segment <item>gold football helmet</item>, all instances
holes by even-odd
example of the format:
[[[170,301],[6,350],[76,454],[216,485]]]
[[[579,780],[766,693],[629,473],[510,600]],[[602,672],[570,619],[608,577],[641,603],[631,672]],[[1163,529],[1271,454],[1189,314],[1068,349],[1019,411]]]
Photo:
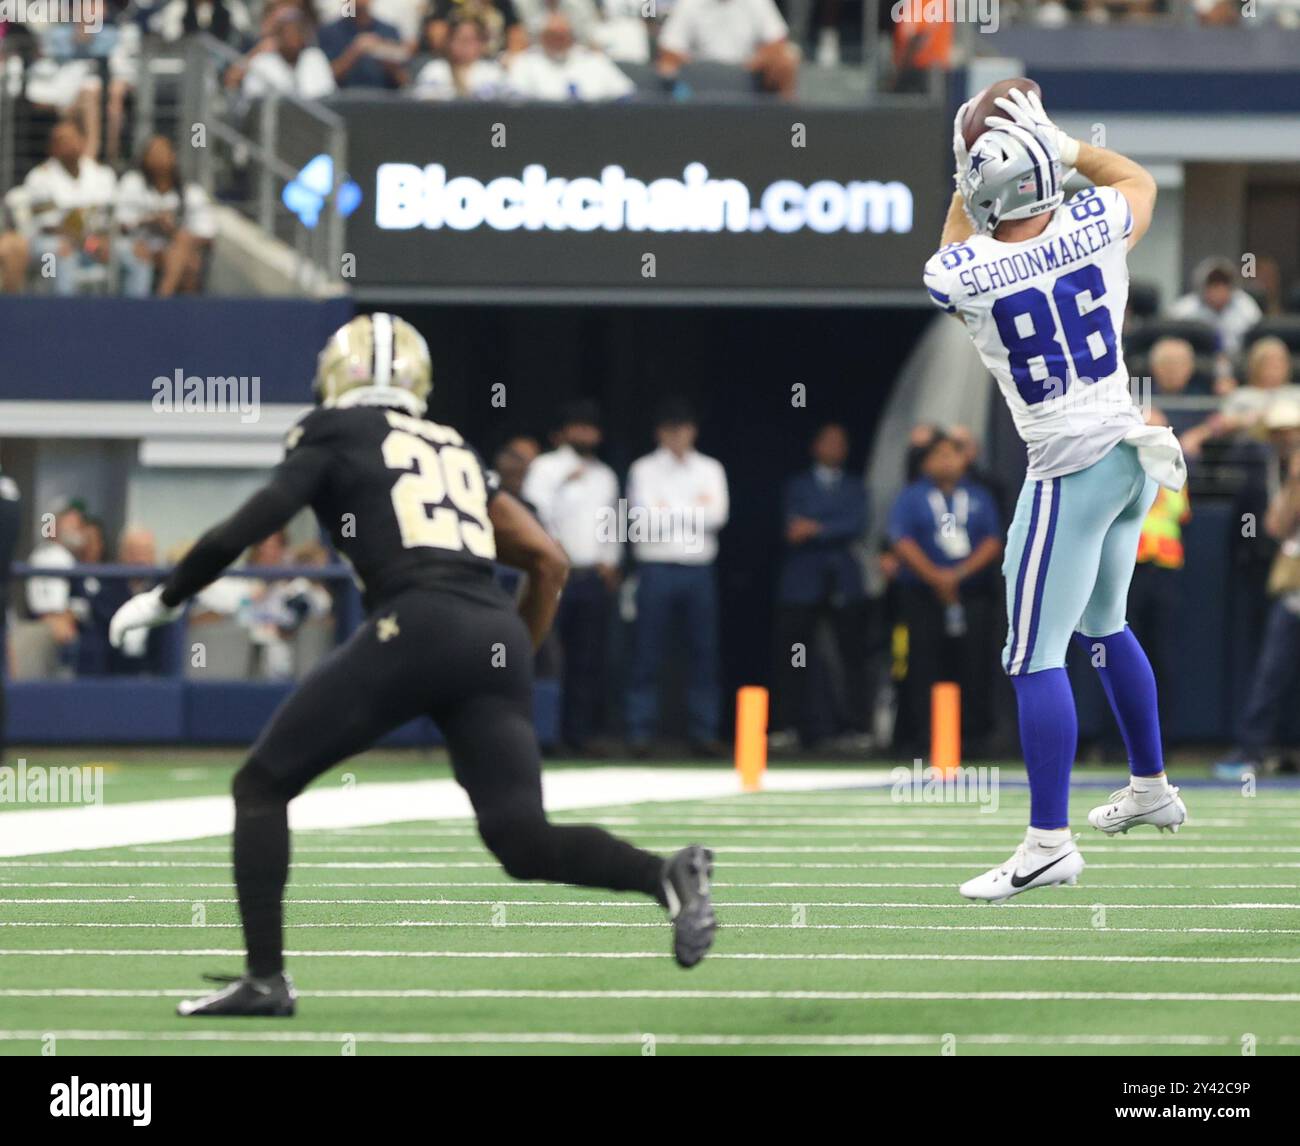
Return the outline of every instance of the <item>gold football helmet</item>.
[[[397,406],[417,416],[424,415],[428,396],[432,389],[430,356],[425,340],[415,328],[404,320],[382,312],[359,316],[335,331],[319,354],[314,389],[317,402],[326,407],[348,407],[362,405]]]

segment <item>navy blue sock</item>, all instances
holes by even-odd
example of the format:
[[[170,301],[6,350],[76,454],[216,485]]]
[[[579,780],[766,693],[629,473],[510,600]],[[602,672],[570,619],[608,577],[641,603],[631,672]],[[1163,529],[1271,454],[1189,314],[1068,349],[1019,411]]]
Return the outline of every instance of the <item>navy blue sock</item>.
[[[1077,718],[1074,699],[1065,668],[1055,668],[1034,673],[1010,677],[1017,695],[1020,733],[1031,795],[1031,827],[1044,830],[1067,828],[1070,776],[1077,746]]]
[[[1107,636],[1092,637],[1076,632],[1074,639],[1085,651],[1096,668],[1121,732],[1126,747],[1131,775],[1156,776],[1164,771],[1156,682],[1148,657],[1131,629],[1126,626],[1122,631]]]

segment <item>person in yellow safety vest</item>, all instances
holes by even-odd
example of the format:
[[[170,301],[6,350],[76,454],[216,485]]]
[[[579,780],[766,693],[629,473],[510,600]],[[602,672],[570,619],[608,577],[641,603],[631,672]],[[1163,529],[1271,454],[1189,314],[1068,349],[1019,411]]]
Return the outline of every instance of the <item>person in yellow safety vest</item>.
[[[1137,558],[1138,564],[1150,564],[1162,569],[1182,569],[1185,559],[1182,537],[1183,526],[1190,518],[1190,505],[1186,487],[1176,492],[1162,487],[1144,522],[1140,536]]]
[[[1127,616],[1130,626],[1147,651],[1158,679],[1167,682],[1160,694],[1161,723],[1168,730],[1169,699],[1175,690],[1175,643],[1182,598],[1182,572],[1185,561],[1183,531],[1191,516],[1187,486],[1177,492],[1161,487],[1144,521],[1139,540],[1137,562],[1130,588]]]

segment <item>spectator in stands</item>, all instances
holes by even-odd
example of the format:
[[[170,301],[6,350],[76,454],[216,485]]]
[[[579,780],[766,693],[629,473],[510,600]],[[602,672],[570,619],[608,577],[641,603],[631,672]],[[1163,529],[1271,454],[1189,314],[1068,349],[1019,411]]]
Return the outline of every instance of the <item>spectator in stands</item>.
[[[28,564],[44,569],[58,570],[71,568],[82,559],[86,543],[86,514],[84,504],[78,500],[71,500],[55,514],[46,533],[46,523],[42,522],[42,539],[29,555]],[[33,576],[27,580],[26,599],[29,614],[45,623],[56,644],[70,650],[77,638],[77,624],[71,608],[71,586],[68,578],[53,576]]]
[[[151,589],[157,580],[149,577],[131,579],[84,577],[74,582],[72,593],[74,611],[78,620],[77,676],[130,675],[144,673],[159,674],[163,667],[164,635],[161,630],[140,630],[128,635],[121,649],[113,649],[108,640],[108,628],[113,615],[133,594]],[[118,545],[117,562],[124,565],[154,566],[157,562],[156,543],[151,530],[132,526],[124,531]],[[93,564],[103,560],[101,530],[100,552],[87,551],[81,560]]]
[[[532,463],[540,455],[540,446],[535,438],[525,435],[516,435],[505,441],[494,457],[494,467],[498,474],[502,489],[527,502],[523,492],[528,471]],[[535,506],[528,506],[536,513]]]
[[[15,230],[0,236],[0,279],[6,292],[22,291],[30,262],[37,261],[41,277],[52,281],[54,293],[65,296],[75,294],[92,271],[103,266],[109,257],[109,213],[115,186],[113,171],[86,156],[84,131],[73,119],[59,121],[50,132],[49,158],[31,170],[22,184],[31,221],[26,234]]]
[[[548,16],[541,28],[537,44],[513,57],[508,68],[509,83],[514,93],[530,99],[555,101],[574,100],[593,102],[623,98],[635,91],[635,83],[611,61],[598,52],[576,43],[568,16],[557,10]]]
[[[650,29],[653,23],[644,16],[645,0],[601,0],[598,21],[591,33],[591,44],[613,60],[622,63],[647,64],[650,60]]]
[[[695,450],[698,426],[694,413],[682,401],[666,402],[656,420],[657,449],[632,463],[627,482],[628,534],[638,566],[635,628],[626,702],[626,728],[630,751],[638,757],[647,755],[657,728],[659,671],[668,647],[670,631],[682,630],[688,659],[687,702],[689,739],[694,752],[708,757],[724,754],[718,736],[720,714],[717,587],[713,568],[718,548],[717,536],[729,518],[729,496],[725,470],[718,461]]]
[[[921,476],[903,489],[890,511],[889,538],[898,561],[902,611],[908,632],[906,699],[915,756],[929,753],[931,688],[938,681],[955,681],[962,686],[962,730],[975,742],[990,732],[992,712],[990,686],[996,672],[995,656],[999,582],[995,566],[1002,553],[1002,525],[994,497],[985,487],[967,479],[968,457],[963,449],[947,435],[937,431],[921,456]]]
[[[773,747],[781,747],[797,739],[807,746],[813,742],[809,680],[814,671],[812,653],[820,623],[825,620],[836,642],[844,678],[842,724],[853,739],[845,747],[867,749],[871,707],[867,684],[868,641],[870,620],[862,568],[853,550],[866,532],[868,513],[866,491],[861,478],[845,474],[850,438],[842,425],[829,422],[818,431],[811,444],[812,467],[787,480],[784,491],[784,539],[786,547],[778,583],[776,688],[770,726],[776,735]]]
[[[121,29],[106,16],[102,5],[84,3],[73,10],[73,20],[52,19],[35,27],[42,55],[29,66],[25,79],[26,96],[34,103],[52,108],[62,115],[75,115],[86,131],[85,155],[97,159],[107,130],[109,162],[117,159],[124,114],[124,103],[130,80],[129,56],[120,49]],[[102,68],[109,80],[108,98],[104,100]],[[101,104],[107,106],[107,125],[101,122]]]
[[[155,9],[149,19],[149,29],[168,42],[175,42],[188,35],[201,34],[210,35],[230,47],[242,49],[250,45],[254,39],[255,25],[243,0],[167,0],[160,7]]]
[[[1300,399],[1300,389],[1290,383],[1292,362],[1289,347],[1279,338],[1270,336],[1259,339],[1252,344],[1247,354],[1247,384],[1231,391],[1223,400],[1220,410],[1202,423],[1185,433],[1182,438],[1184,449],[1191,457],[1198,457],[1205,443],[1234,437],[1259,427],[1268,411],[1277,401]]]
[[[1287,399],[1270,408],[1265,423],[1275,457],[1273,490],[1263,524],[1267,535],[1280,544],[1269,575],[1268,590],[1272,604],[1241,723],[1239,749],[1227,767],[1231,771],[1258,771],[1270,750],[1276,745],[1284,718],[1293,707],[1300,661],[1300,402]]]
[[[951,64],[954,25],[944,5],[912,4],[902,6],[902,16],[894,21],[893,40],[894,90],[901,92],[921,92],[927,89],[931,71],[945,72]]]
[[[1181,396],[1187,392],[1195,372],[1195,354],[1191,343],[1184,339],[1175,337],[1164,337],[1157,340],[1151,347],[1149,354],[1149,364],[1154,392],[1157,400],[1163,396]]]
[[[537,42],[551,13],[559,12],[567,17],[575,39],[579,43],[591,46],[595,29],[600,19],[594,0],[513,0],[515,10],[531,43]]]
[[[276,582],[250,578],[252,583],[239,617],[251,640],[256,654],[256,676],[271,681],[290,680],[295,670],[292,637],[307,618],[328,616],[333,603],[325,587],[304,577],[295,577]],[[248,552],[248,563],[259,569],[296,564],[296,555],[290,553],[288,536],[281,530],[258,542]],[[325,564],[321,554],[312,558],[312,564]]]
[[[498,98],[508,93],[509,87],[505,72],[496,61],[484,57],[488,47],[488,30],[480,17],[471,13],[458,13],[452,18],[446,40],[446,57],[429,61],[419,70],[412,89],[417,97],[432,99],[489,99]]]
[[[355,14],[324,25],[318,33],[319,46],[330,61],[334,79],[340,88],[365,88],[396,89],[406,86],[409,79],[407,67],[414,46],[403,43],[401,34],[396,27],[373,16],[371,0],[351,0]]]
[[[1170,317],[1200,321],[1214,328],[1219,337],[1220,349],[1226,355],[1237,355],[1246,332],[1260,320],[1262,313],[1254,299],[1240,287],[1236,267],[1227,259],[1209,259],[1199,265],[1194,275],[1196,290],[1177,299],[1169,310]]]
[[[486,58],[492,58],[501,52],[511,55],[523,51],[528,45],[528,34],[520,21],[512,0],[433,0],[430,15],[424,26],[424,43],[428,52],[436,57],[444,55],[453,17],[475,17],[487,31]]]
[[[1152,399],[1167,416],[1167,423],[1180,437],[1200,421],[1200,414],[1191,410],[1167,410],[1164,405],[1164,400],[1182,398],[1188,394],[1196,369],[1194,349],[1186,339],[1165,336],[1154,343],[1149,351],[1148,366],[1151,379]]]
[[[595,403],[580,401],[568,404],[562,412],[557,448],[539,456],[528,469],[523,488],[524,500],[534,506],[539,520],[569,557],[571,571],[561,597],[556,625],[563,657],[561,736],[566,746],[576,755],[602,751],[592,740],[605,732],[601,702],[607,678],[606,654],[609,618],[620,579],[622,548],[616,527],[620,484],[613,470],[596,455],[603,438]]]
[[[278,8],[271,20],[272,37],[269,45],[256,48],[243,69],[231,69],[226,82],[241,82],[244,95],[250,98],[258,98],[270,92],[289,94],[308,100],[320,99],[333,93],[336,88],[333,72],[329,61],[321,49],[310,42],[310,26],[299,7],[287,5]]]
[[[795,94],[798,71],[798,52],[789,41],[787,26],[773,0],[676,0],[659,36],[657,69],[668,81],[676,78],[683,64],[690,60],[711,61],[741,67],[752,73],[761,89],[788,97]]]
[[[129,297],[146,297],[155,292],[164,298],[179,293],[196,293],[200,287],[205,257],[217,231],[214,210],[205,190],[196,183],[183,184],[174,148],[165,136],[158,135],[148,140],[137,167],[121,178],[115,195],[114,218],[117,235],[113,253],[122,277],[122,292]]]
[[[9,653],[7,636],[9,584],[12,561],[18,546],[21,514],[21,493],[14,480],[0,469],[0,765],[5,764],[6,738],[6,706],[5,683],[9,675]]]

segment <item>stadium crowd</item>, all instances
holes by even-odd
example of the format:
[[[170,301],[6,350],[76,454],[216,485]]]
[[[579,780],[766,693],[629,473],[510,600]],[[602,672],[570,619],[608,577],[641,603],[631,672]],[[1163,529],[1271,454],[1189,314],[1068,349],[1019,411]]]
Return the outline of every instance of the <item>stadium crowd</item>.
[[[164,632],[136,631],[120,650],[110,647],[108,625],[115,611],[133,595],[153,587],[151,576],[124,577],[75,572],[77,566],[106,564],[150,568],[160,565],[155,535],[145,527],[127,526],[110,553],[102,520],[91,514],[80,498],[65,503],[54,516],[51,528],[26,558],[32,567],[49,572],[27,578],[23,602],[26,615],[43,640],[24,642],[24,657],[46,661],[54,677],[95,677],[129,675],[167,675]],[[314,541],[291,547],[284,532],[267,537],[248,552],[239,572],[220,578],[197,595],[187,620],[198,640],[204,630],[219,624],[239,630],[245,636],[248,654],[238,670],[249,679],[288,680],[311,666],[296,663],[293,638],[307,621],[328,619],[333,609],[330,592],[321,584],[299,575],[275,577],[275,570],[327,565],[329,555],[323,546]],[[10,666],[12,674],[26,677],[39,669],[34,663]],[[174,564],[184,553],[184,546],[166,554],[167,565]]]

